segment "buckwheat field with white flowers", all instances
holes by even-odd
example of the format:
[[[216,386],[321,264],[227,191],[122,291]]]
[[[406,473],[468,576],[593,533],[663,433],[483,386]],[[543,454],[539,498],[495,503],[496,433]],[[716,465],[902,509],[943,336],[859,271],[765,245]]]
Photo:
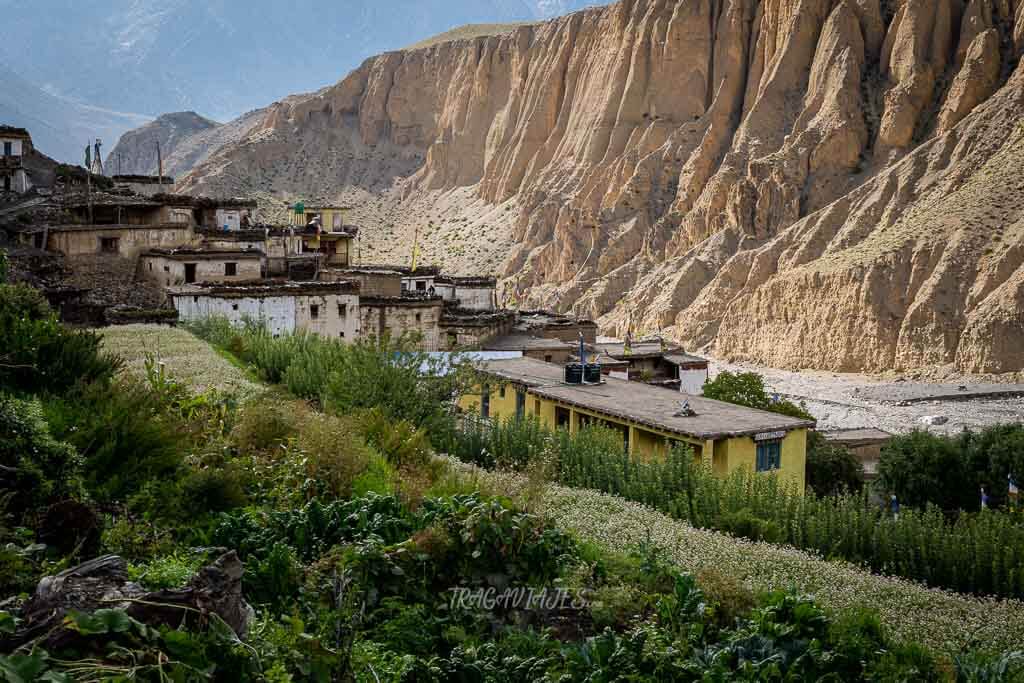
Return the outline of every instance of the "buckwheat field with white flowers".
[[[220,355],[209,345],[183,329],[154,325],[129,325],[106,328],[100,331],[103,337],[105,350],[125,358],[125,370],[140,377],[145,377],[145,363],[150,355],[158,362],[162,362],[177,380],[184,382],[200,393],[210,389],[234,395],[239,398],[250,397],[261,390],[260,386],[247,378],[245,372]]]
[[[682,569],[691,573],[712,570],[738,578],[754,590],[793,589],[813,596],[818,604],[833,613],[862,606],[876,610],[895,638],[929,643],[940,650],[955,651],[969,644],[996,650],[1018,650],[1024,642],[1024,602],[977,598],[931,588],[900,579],[876,575],[845,562],[826,560],[789,547],[749,541],[692,527],[645,506],[602,493],[549,485],[533,500],[536,510],[551,516],[560,527],[574,532],[582,539],[616,551],[649,540],[667,549]],[[465,471],[482,485],[514,497],[530,487],[523,476],[488,471],[462,465]]]

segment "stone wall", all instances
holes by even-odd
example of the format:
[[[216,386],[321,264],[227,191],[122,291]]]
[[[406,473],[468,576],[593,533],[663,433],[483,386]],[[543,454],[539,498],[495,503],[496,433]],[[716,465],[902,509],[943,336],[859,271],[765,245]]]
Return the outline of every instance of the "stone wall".
[[[56,228],[49,231],[46,248],[50,251],[60,252],[68,257],[99,254],[103,253],[103,239],[116,239],[116,253],[125,258],[135,259],[144,251],[160,248],[166,249],[182,247],[195,243],[196,237],[191,227],[187,225],[159,226],[96,226],[90,227]]]
[[[162,287],[180,286],[186,283],[186,264],[196,265],[196,283],[239,283],[259,280],[262,276],[262,259],[250,257],[226,257],[222,259],[198,259],[194,261],[158,255],[145,255],[140,258],[140,274]],[[226,274],[226,266],[229,262],[236,265],[236,273],[233,277]]]
[[[358,335],[359,313],[359,297],[354,294],[333,294],[319,295],[293,294],[277,296],[213,296],[200,293],[179,292],[173,295],[173,300],[181,320],[188,321],[217,316],[226,318],[237,325],[248,319],[262,321],[273,335],[289,334],[301,330],[332,338],[355,339]]]
[[[443,311],[443,302],[439,298],[435,299],[413,300],[397,298],[361,298],[360,303],[360,315],[361,319],[360,334],[366,338],[382,336],[386,330],[393,339],[407,333],[419,333],[422,337],[420,348],[426,351],[436,351],[441,349],[440,324]]]

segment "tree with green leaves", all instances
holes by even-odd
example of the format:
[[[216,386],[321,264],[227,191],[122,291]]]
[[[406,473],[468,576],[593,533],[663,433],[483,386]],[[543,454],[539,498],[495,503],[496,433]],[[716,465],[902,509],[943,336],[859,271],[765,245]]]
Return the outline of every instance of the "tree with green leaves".
[[[767,393],[762,375],[753,372],[737,373],[726,371],[721,373],[713,380],[707,380],[702,391],[705,397],[747,407],[776,413],[802,419],[813,420],[813,416],[802,406],[787,400],[774,398]]]
[[[843,446],[829,442],[823,435],[817,432],[811,432],[808,436],[806,472],[806,484],[820,496],[838,495],[847,492],[859,493],[864,485],[863,466],[850,450]]]

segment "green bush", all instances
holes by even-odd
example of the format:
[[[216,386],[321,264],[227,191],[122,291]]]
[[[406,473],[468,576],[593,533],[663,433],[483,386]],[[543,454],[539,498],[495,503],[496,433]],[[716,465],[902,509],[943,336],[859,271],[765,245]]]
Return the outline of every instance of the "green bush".
[[[361,414],[357,420],[361,433],[367,442],[385,456],[390,463],[399,468],[421,468],[426,466],[433,456],[429,436],[425,430],[419,429],[407,421],[401,420],[396,422],[388,417],[379,408]]]
[[[353,420],[323,415],[319,415],[303,426],[298,436],[293,439],[291,451],[282,456],[304,462],[304,476],[310,485],[307,489],[307,496],[317,497],[324,501],[350,497],[355,480],[369,468],[373,452],[366,444]]]
[[[186,474],[181,482],[181,503],[184,511],[188,511],[192,514],[222,512],[242,507],[248,503],[248,497],[246,493],[247,474],[233,462],[223,466],[193,469]]]
[[[187,555],[181,552],[176,552],[169,555],[157,557],[150,561],[139,565],[129,565],[129,579],[139,583],[150,591],[180,588],[187,584],[203,564],[205,557],[200,554]]]
[[[783,399],[775,400],[768,394],[762,377],[755,373],[734,373],[726,371],[721,373],[713,380],[708,380],[703,387],[703,394],[705,398],[713,399],[761,410],[768,411],[806,420],[814,420],[813,416],[802,406]]]
[[[120,384],[91,384],[69,396],[47,402],[45,409],[48,420],[56,436],[74,445],[84,458],[84,471],[87,488],[98,501],[106,503],[125,500],[143,488],[149,481],[174,482],[181,476],[184,451],[182,435],[187,429],[175,416],[166,414],[160,399],[141,383],[125,382]]]
[[[33,514],[40,513],[52,503],[66,499],[81,499],[85,496],[82,484],[82,459],[73,446],[54,437],[44,415],[40,403],[35,400],[18,400],[0,392],[0,488],[10,493],[6,508],[21,522]]]
[[[844,493],[858,493],[864,488],[864,479],[863,466],[850,450],[840,445],[832,444],[819,433],[813,431],[808,433],[806,468],[806,485],[819,496],[829,496]]]
[[[64,392],[75,386],[110,379],[122,365],[122,360],[101,351],[101,337],[94,332],[67,329],[58,322],[55,315],[37,291],[25,285],[0,285],[0,388],[23,393]]]
[[[230,440],[240,453],[267,452],[279,449],[286,445],[290,439],[298,435],[303,425],[312,420],[312,413],[301,401],[273,400],[266,398],[260,398],[245,405],[239,410],[230,435]]]
[[[732,535],[755,541],[761,541],[771,543],[777,543],[783,540],[783,534],[778,525],[770,521],[762,519],[756,516],[748,509],[744,509],[726,513],[718,519],[718,528]]]
[[[980,505],[980,494],[977,477],[966,460],[963,451],[969,437],[962,435],[956,440],[924,431],[917,431],[894,437],[883,449],[878,472],[878,488],[887,493],[895,493],[903,505],[922,507],[930,503],[947,510],[977,510]]]
[[[1007,505],[1009,481],[1024,482],[1024,424],[993,425],[979,432],[967,430],[951,437],[920,431],[894,437],[882,450],[877,487],[886,494],[896,493],[901,503],[914,506],[934,505],[952,513],[960,510],[977,511],[981,508],[981,488],[985,489],[990,507],[1001,507]]]

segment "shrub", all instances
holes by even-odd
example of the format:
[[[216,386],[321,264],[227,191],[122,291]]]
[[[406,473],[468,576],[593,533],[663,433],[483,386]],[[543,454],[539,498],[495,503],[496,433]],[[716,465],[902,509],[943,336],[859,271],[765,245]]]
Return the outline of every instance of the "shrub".
[[[437,444],[449,436],[453,428],[452,404],[456,396],[462,395],[471,382],[468,365],[463,363],[448,364],[418,350],[418,339],[412,335],[395,339],[387,335],[380,339],[361,339],[351,344],[304,333],[274,337],[259,324],[251,323],[235,328],[225,321],[213,319],[190,324],[190,329],[197,335],[237,355],[242,360],[256,367],[267,381],[282,384],[295,396],[318,401],[330,411],[343,416],[375,409],[394,421],[405,420],[418,429],[424,429]]]
[[[965,456],[972,469],[977,472],[980,486],[984,486],[989,497],[989,506],[996,507],[1006,505],[1008,501],[1008,479],[1024,486],[1024,424],[1016,423],[990,426],[977,433],[972,434],[968,441]]]
[[[384,457],[374,453],[370,458],[367,469],[355,479],[352,486],[352,498],[361,498],[374,494],[381,496],[392,496],[396,491],[400,480],[397,472]]]
[[[100,352],[101,336],[90,331],[72,330],[62,326],[39,293],[26,285],[0,285],[0,387],[19,392],[63,392],[78,384],[110,379],[122,365],[121,359]]]
[[[762,541],[770,543],[777,543],[783,540],[783,535],[778,525],[770,521],[755,516],[748,508],[724,514],[720,517],[717,526],[721,530],[736,536],[755,541]]]
[[[863,489],[864,483],[863,466],[850,450],[840,445],[832,444],[819,432],[808,432],[806,468],[806,485],[820,496],[830,496],[848,492],[857,493]]]
[[[256,604],[267,604],[278,610],[293,603],[302,583],[303,569],[294,552],[288,545],[281,543],[274,543],[265,555],[250,563],[243,579],[245,594]]]
[[[427,465],[433,455],[428,434],[405,420],[393,421],[378,408],[361,414],[357,420],[361,432],[367,442],[385,456],[390,463],[400,468],[421,468]]]
[[[755,373],[734,373],[726,371],[721,373],[713,380],[708,380],[703,387],[704,397],[757,409],[764,410],[802,419],[814,420],[804,407],[786,400],[770,397],[765,387],[763,378]]]
[[[964,431],[953,438],[921,431],[895,437],[883,449],[879,469],[879,488],[887,493],[895,493],[902,503],[918,506],[935,505],[949,512],[961,510],[976,511],[980,509],[982,487],[987,492],[989,507],[1002,507],[1008,502],[1008,481],[1024,482],[1024,424],[993,425],[979,432]]]
[[[963,434],[956,440],[924,431],[915,431],[909,434],[896,436],[883,448],[878,471],[878,486],[883,492],[896,494],[903,505],[922,507],[930,503],[938,506],[945,510],[977,510],[980,506],[980,495],[978,479],[964,456],[963,448],[970,439],[968,434]]]
[[[372,454],[352,420],[318,414],[313,420],[303,426],[298,436],[293,439],[293,449],[285,457],[296,459],[305,463],[305,476],[311,484],[311,494],[325,500],[331,500],[348,497],[351,493],[354,482],[369,466]]]
[[[330,342],[344,350],[336,359],[323,394],[325,407],[336,413],[345,414],[368,409],[376,409],[392,420],[404,420],[438,438],[451,432],[453,401],[466,381],[465,374],[459,369],[439,368],[439,361],[415,350],[416,340],[405,336],[397,340],[387,337],[377,340],[361,340],[348,346]]]
[[[143,488],[149,481],[158,480],[164,483],[176,481],[181,473],[184,446],[181,436],[185,429],[175,417],[163,413],[160,401],[145,385],[128,381],[118,384],[92,384],[67,397],[49,401],[46,405],[46,414],[55,434],[75,446],[83,456],[87,489],[101,502],[123,501]]]
[[[201,554],[188,555],[179,551],[171,554],[155,558],[148,562],[137,565],[129,565],[128,571],[129,579],[137,582],[149,590],[159,590],[179,588],[186,585],[203,564],[205,557]]]
[[[245,490],[246,474],[233,463],[222,466],[194,469],[185,476],[181,483],[181,502],[183,509],[193,515],[209,512],[221,512],[242,507],[249,502]]]
[[[697,574],[697,582],[709,600],[714,606],[714,614],[717,624],[722,628],[734,626],[739,619],[745,618],[756,605],[756,598],[753,591],[735,577],[722,571],[710,570],[704,570]]]
[[[311,422],[313,418],[312,413],[304,403],[292,400],[272,400],[268,398],[262,398],[245,404],[238,412],[230,437],[231,441],[241,453],[273,451],[282,447],[292,438],[298,435],[304,424]]]
[[[54,437],[46,420],[40,402],[20,400],[0,393],[0,482],[10,494],[8,505],[20,521],[54,502],[68,498],[80,499],[84,495],[81,476],[82,460],[73,446]]]

